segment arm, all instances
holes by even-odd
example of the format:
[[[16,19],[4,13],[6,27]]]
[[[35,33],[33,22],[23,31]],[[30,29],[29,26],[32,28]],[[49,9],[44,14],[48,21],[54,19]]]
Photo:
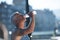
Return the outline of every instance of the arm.
[[[31,19],[27,29],[25,29],[21,32],[19,32],[23,35],[31,33],[34,31],[35,23],[35,17],[33,13],[31,11],[28,15],[32,18]]]
[[[8,40],[8,32],[5,25],[3,24],[2,23],[2,28],[4,36],[4,40]]]
[[[30,22],[27,29],[20,29],[22,30],[19,29],[15,31],[15,33],[18,37],[19,34],[20,36],[32,33],[34,31],[35,23],[35,17],[33,13],[31,12],[28,13],[28,14],[31,18]]]

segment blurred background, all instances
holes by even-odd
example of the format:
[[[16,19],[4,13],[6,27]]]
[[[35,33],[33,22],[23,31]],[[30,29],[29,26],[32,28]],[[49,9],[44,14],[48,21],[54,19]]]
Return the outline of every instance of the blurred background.
[[[36,19],[35,25],[35,29],[31,36],[31,40],[48,40],[52,39],[56,38],[54,37],[59,38],[60,36],[60,0],[0,0],[0,22],[4,23],[6,26],[9,32],[9,40],[11,36],[12,35],[10,35],[12,30],[14,30],[15,26],[12,24],[10,18],[11,20],[11,16],[14,12],[18,11],[26,14],[27,13],[30,11],[34,10],[38,13],[35,15],[35,21]],[[58,40],[60,39],[56,39]],[[53,37],[54,38],[52,38],[52,37]]]

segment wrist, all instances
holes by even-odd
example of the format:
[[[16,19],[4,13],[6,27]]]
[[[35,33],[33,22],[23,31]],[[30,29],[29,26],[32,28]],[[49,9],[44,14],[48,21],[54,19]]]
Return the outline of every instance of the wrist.
[[[35,19],[35,17],[31,17],[31,19]]]

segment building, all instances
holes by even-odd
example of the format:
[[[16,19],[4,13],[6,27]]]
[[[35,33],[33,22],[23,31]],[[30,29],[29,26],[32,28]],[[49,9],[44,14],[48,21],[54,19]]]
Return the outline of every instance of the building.
[[[6,2],[1,2],[0,6],[1,4],[0,9],[0,14],[1,14],[0,18],[0,22],[4,23],[7,27],[7,28],[10,32],[14,27],[14,26],[11,22],[11,16],[14,12],[19,11],[15,6],[6,4]]]
[[[21,9],[25,10],[26,8],[26,0],[13,0],[13,2],[14,6],[19,7],[17,8]]]
[[[36,22],[36,30],[34,31],[54,31],[55,23],[56,19],[54,14],[52,13],[54,12],[47,9],[43,9],[45,10],[35,10],[37,11],[36,20],[35,18]]]

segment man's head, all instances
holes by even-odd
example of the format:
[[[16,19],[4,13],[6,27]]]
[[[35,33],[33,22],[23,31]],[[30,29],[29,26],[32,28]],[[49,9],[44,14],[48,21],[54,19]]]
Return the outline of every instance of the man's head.
[[[26,18],[20,13],[15,13],[11,18],[11,20],[14,25],[18,25],[18,24],[23,22],[23,24],[26,20]]]

